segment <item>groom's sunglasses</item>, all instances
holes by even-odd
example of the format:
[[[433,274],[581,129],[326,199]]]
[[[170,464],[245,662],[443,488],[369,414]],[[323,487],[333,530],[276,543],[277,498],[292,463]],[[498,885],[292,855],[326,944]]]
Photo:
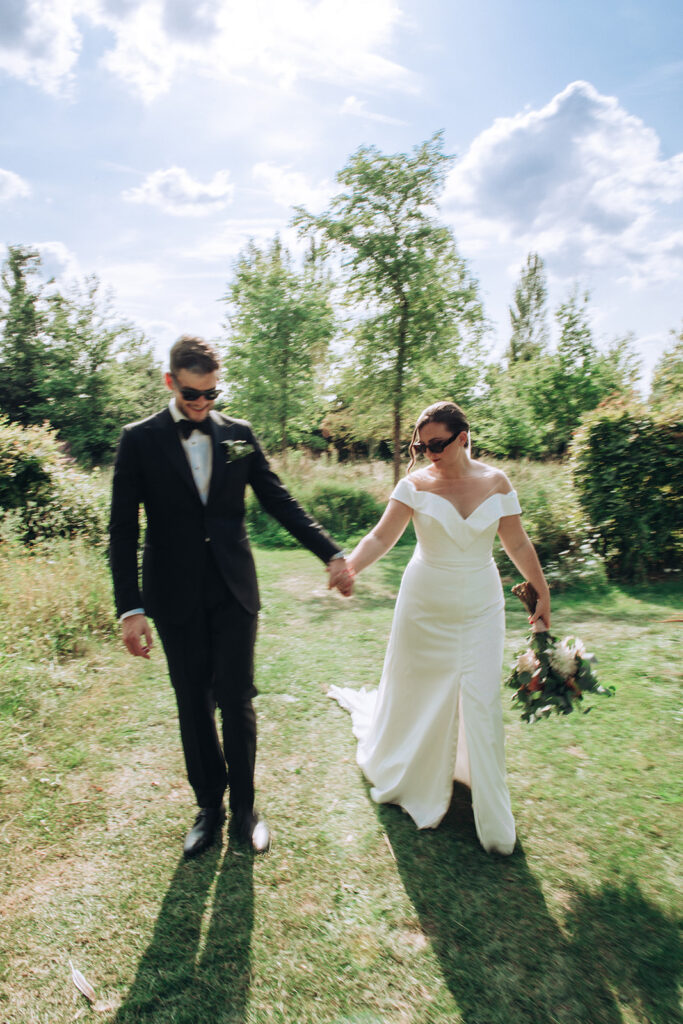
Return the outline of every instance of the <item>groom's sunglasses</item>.
[[[442,453],[448,445],[450,445],[459,435],[455,434],[447,439],[435,439],[426,443],[419,441],[413,443],[412,447],[415,453],[423,456],[427,450],[434,454]]]
[[[176,384],[184,401],[192,402],[196,401],[203,397],[209,401],[214,401],[221,392],[222,389],[214,388],[203,390],[196,389],[189,387],[180,387],[176,380]]]

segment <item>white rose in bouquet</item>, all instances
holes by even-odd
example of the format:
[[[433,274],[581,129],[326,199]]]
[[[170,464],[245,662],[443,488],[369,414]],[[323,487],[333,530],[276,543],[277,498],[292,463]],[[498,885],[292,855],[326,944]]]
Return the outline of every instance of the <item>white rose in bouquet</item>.
[[[574,650],[570,647],[565,639],[556,644],[551,650],[549,656],[550,663],[553,668],[561,677],[566,678],[572,676],[576,673],[577,665]]]

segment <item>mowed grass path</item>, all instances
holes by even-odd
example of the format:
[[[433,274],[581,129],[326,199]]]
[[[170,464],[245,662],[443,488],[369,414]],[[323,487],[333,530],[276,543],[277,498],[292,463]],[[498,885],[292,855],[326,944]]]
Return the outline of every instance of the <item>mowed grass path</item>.
[[[376,807],[357,767],[349,717],[325,695],[330,683],[375,684],[379,677],[396,591],[409,550],[401,549],[363,574],[351,602],[327,592],[322,567],[306,552],[256,552],[264,602],[258,646],[259,721],[258,798],[274,832],[272,853],[256,859],[233,844],[230,836],[196,862],[183,863],[180,846],[195,810],[184,774],[173,698],[158,645],[150,663],[131,659],[111,640],[84,637],[78,658],[68,658],[68,642],[32,661],[30,645],[15,640],[22,621],[11,621],[12,590],[5,591],[2,695],[2,823],[0,830],[2,917],[0,1020],[5,1024],[59,1024],[76,1020],[138,1024],[670,1024],[682,1021],[677,995],[677,894],[680,890],[680,700],[682,624],[661,622],[681,613],[681,583],[558,596],[553,631],[580,634],[599,654],[601,679],[618,687],[616,699],[596,699],[591,713],[524,726],[504,695],[509,781],[520,840],[512,858],[488,857],[477,844],[467,790],[457,787],[449,813],[439,829],[420,833],[396,807]],[[61,568],[37,558],[23,571],[39,600]],[[509,656],[525,632],[525,613],[515,598],[508,599]],[[70,959],[95,987],[98,1001],[93,1009],[70,982]],[[92,568],[84,564],[62,580],[64,602]]]

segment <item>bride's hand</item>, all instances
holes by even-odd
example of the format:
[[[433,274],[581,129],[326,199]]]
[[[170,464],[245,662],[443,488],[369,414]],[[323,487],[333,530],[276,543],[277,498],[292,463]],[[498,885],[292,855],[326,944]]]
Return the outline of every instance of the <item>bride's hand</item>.
[[[529,622],[535,632],[549,631],[550,627],[551,616],[550,611],[550,601],[549,597],[539,597],[536,604],[534,614],[529,616]]]
[[[328,589],[337,588],[343,596],[347,597],[351,596],[353,589],[353,583],[355,572],[346,560],[342,558],[332,560],[326,567],[329,574]]]

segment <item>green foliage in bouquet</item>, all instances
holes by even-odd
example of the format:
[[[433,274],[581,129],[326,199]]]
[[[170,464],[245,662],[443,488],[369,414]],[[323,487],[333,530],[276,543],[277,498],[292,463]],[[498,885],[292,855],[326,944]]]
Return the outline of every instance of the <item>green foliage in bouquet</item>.
[[[537,632],[532,630],[527,639],[526,647],[518,653],[504,684],[514,690],[512,704],[522,710],[522,720],[531,723],[541,718],[548,718],[553,712],[566,715],[574,711],[586,692],[609,696],[615,692],[615,688],[601,686],[594,671],[595,656],[586,652],[584,645],[578,638],[569,636],[560,641],[548,631]],[[521,599],[531,613],[535,608],[537,595],[530,583],[523,583],[512,588],[512,592]],[[591,710],[590,706],[582,709],[585,714]]]

